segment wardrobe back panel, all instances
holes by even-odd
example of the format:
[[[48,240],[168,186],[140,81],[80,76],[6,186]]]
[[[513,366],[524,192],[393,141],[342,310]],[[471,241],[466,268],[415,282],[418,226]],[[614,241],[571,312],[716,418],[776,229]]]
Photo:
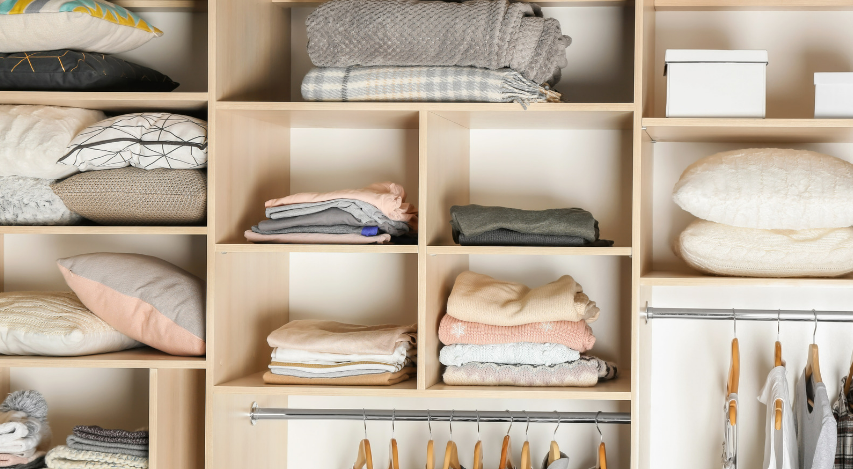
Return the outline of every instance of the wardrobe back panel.
[[[212,407],[212,439],[210,443],[209,461],[208,468],[214,469],[254,468],[259,469],[277,469],[294,466],[287,466],[288,450],[288,422],[281,420],[258,421],[256,425],[251,425],[248,416],[252,403],[256,402],[261,407],[288,407],[288,396],[215,394],[211,397]],[[331,441],[316,434],[311,437],[316,441],[321,441],[328,445]],[[307,466],[295,467],[313,467],[313,463]],[[324,451],[329,451],[327,446]]]
[[[693,11],[681,12],[665,11],[656,13],[655,74],[655,107],[653,113],[646,116],[665,117],[666,79],[663,75],[665,49],[755,49],[768,50],[769,62],[767,69],[767,118],[811,118],[814,114],[814,96],[813,73],[818,72],[849,72],[853,63],[853,50],[846,46],[853,40],[853,30],[849,27],[853,19],[853,11]]]
[[[732,321],[673,320],[654,319],[651,346],[653,361],[651,372],[651,407],[656,410],[649,415],[651,428],[650,457],[655,469],[693,467],[700,469],[718,468],[722,444],[726,381],[729,367],[733,325]],[[766,421],[765,405],[756,400],[773,365],[777,326],[775,322],[738,321],[737,329],[740,351],[739,412],[739,467],[762,467]],[[727,308],[731,307],[760,309],[847,310],[853,299],[853,291],[841,288],[730,287],[726,288],[704,287],[690,288],[654,287],[654,307]],[[852,323],[819,323],[815,340],[820,350],[820,370],[831,403],[836,400],[841,378],[846,376],[850,364]],[[789,391],[793,399],[796,384],[804,369],[814,327],[813,322],[782,322],[780,336],[784,359],[787,363]]]
[[[184,468],[189,469],[203,469],[205,465],[204,449],[205,445],[205,370],[156,369],[151,371],[149,378],[150,386],[151,428],[154,429],[150,436],[149,459],[152,469]]]

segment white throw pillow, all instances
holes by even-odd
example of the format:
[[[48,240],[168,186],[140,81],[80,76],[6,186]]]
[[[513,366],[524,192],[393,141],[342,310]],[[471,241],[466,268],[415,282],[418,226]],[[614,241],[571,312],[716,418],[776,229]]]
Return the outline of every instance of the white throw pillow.
[[[115,169],[130,166],[148,170],[161,168],[172,169],[197,169],[206,167],[207,159],[207,122],[191,117],[168,113],[138,113],[119,116],[104,120],[88,127],[73,139],[60,163],[75,166],[81,171]]]
[[[673,250],[690,266],[703,272],[727,276],[762,277],[833,277],[853,272],[853,227],[804,230],[766,230],[735,227],[697,219],[684,230],[676,241]]]
[[[73,292],[13,292],[0,294],[0,355],[11,355],[76,356],[119,351],[142,346],[140,343],[120,333],[86,308]]]
[[[117,54],[135,49],[163,33],[132,12],[103,0],[55,0],[43,1],[21,0],[0,0],[0,52],[9,53],[66,49],[107,54]]]
[[[21,176],[48,179],[61,179],[76,173],[76,168],[57,163],[65,153],[65,149],[74,137],[85,128],[105,118],[104,114],[98,111],[74,108],[24,105],[0,105],[0,176]]]
[[[72,225],[81,222],[83,218],[79,215],[69,210],[58,195],[54,193],[50,186],[54,180],[13,176],[0,177],[0,225]]]
[[[681,208],[702,219],[740,227],[768,229],[806,229],[847,227],[853,224],[853,164],[837,158],[810,151],[785,149],[747,149],[720,153],[703,158],[687,168],[674,188],[673,199]]]

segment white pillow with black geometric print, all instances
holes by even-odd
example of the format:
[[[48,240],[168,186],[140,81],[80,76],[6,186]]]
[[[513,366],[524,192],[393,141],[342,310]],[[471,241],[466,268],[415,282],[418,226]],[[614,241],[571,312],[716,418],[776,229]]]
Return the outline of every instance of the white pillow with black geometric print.
[[[133,113],[107,119],[90,126],[78,134],[69,145],[60,163],[77,167],[81,171],[115,169],[130,166],[148,170],[161,168],[174,169],[195,169],[207,167],[207,125],[206,121],[187,116],[169,113]]]

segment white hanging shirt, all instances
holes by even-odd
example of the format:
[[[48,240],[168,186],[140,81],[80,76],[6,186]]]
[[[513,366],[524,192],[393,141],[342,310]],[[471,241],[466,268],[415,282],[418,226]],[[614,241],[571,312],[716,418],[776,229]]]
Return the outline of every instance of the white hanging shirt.
[[[729,402],[735,402],[735,413],[736,419],[739,408],[737,393],[732,393],[728,395],[724,408],[724,438],[722,460],[722,469],[737,469],[737,426],[731,424],[729,412]]]
[[[765,451],[763,469],[798,469],[798,457],[797,438],[786,375],[786,368],[782,366],[772,368],[758,399],[767,406],[766,419]],[[782,399],[782,428],[779,432],[775,428],[775,403],[777,399]]]
[[[806,378],[804,370],[796,387],[796,410],[798,437],[798,448],[800,469],[832,469],[834,465],[837,441],[837,431],[836,422],[831,410],[825,383],[815,383],[812,377]],[[808,402],[807,385],[810,380],[812,386],[814,407],[810,410]]]

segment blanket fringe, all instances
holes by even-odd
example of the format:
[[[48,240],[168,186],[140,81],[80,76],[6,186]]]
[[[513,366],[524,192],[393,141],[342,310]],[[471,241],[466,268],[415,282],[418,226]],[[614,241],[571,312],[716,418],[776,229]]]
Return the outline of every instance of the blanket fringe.
[[[519,104],[526,110],[529,104],[546,102],[559,103],[561,99],[561,94],[555,90],[551,90],[547,85],[540,86],[525,78],[518,71],[511,70],[506,73],[503,82],[502,97],[509,102],[515,102]]]

